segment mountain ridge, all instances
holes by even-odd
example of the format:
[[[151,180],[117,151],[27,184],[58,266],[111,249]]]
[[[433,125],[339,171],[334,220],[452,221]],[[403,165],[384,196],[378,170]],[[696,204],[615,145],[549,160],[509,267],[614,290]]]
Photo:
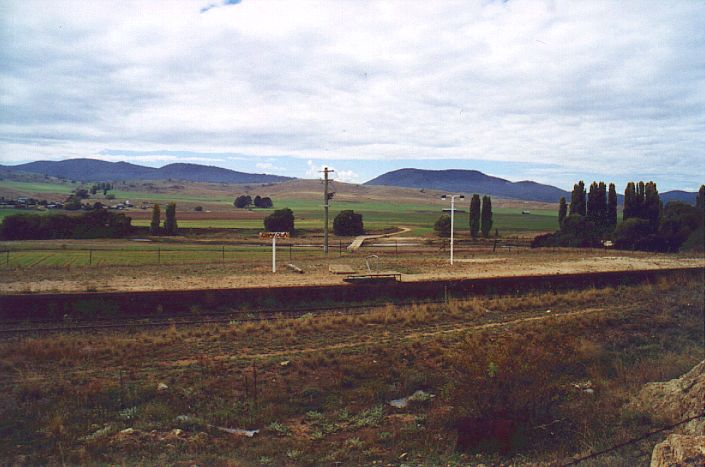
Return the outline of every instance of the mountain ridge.
[[[78,158],[59,161],[38,161],[12,166],[0,165],[1,169],[34,173],[83,181],[157,180],[173,179],[197,182],[226,183],[274,183],[292,180],[294,178],[275,175],[250,173],[241,172],[214,166],[186,163],[172,163],[159,168],[143,166],[123,161],[113,162],[87,158]]]
[[[569,199],[571,193],[556,187],[528,180],[516,182],[488,175],[476,170],[453,169],[439,170],[433,170],[409,168],[403,168],[383,174],[365,183],[365,185],[379,185],[398,186],[410,188],[420,188],[454,191],[466,193],[480,193],[493,196],[531,201],[556,202],[563,196]]]

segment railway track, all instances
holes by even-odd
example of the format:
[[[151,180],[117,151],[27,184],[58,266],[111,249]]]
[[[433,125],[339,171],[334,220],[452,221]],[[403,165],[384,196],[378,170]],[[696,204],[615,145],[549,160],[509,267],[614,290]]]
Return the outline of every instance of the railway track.
[[[317,316],[330,315],[339,315],[352,316],[391,305],[396,306],[408,306],[447,303],[443,300],[426,301],[388,302],[376,304],[337,306],[316,306],[292,309],[221,311],[210,311],[204,315],[184,314],[171,315],[167,318],[154,318],[146,316],[116,320],[108,318],[99,318],[87,320],[68,320],[60,322],[49,320],[0,321],[0,340],[18,336],[94,331],[117,331],[133,329],[141,329],[177,326],[195,326],[213,324],[227,324],[300,318],[305,315],[312,314]]]

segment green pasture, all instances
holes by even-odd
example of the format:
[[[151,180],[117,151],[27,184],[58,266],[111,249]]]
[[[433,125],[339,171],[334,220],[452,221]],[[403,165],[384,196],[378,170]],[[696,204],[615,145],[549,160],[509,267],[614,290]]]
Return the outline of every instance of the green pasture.
[[[271,259],[271,244],[263,244],[262,246],[216,247],[191,246],[187,245],[169,248],[151,246],[147,247],[112,249],[99,248],[77,249],[18,249],[0,253],[0,268],[65,267],[106,266],[129,266],[209,263],[265,263]],[[290,248],[285,244],[277,247],[277,253],[282,260],[288,260],[290,253],[292,258],[298,259],[319,258],[321,253],[319,248]]]
[[[46,183],[42,182],[24,182],[9,180],[0,180],[0,189],[5,188],[16,191],[26,193],[60,193],[68,195],[73,190],[81,185],[67,183],[65,184],[49,182]]]
[[[407,203],[396,200],[384,201],[361,200],[357,201],[332,199],[330,211],[331,223],[336,214],[343,210],[350,209],[363,215],[363,221],[366,229],[377,231],[402,226],[411,228],[410,236],[423,236],[432,234],[434,224],[440,215],[443,207],[448,205],[432,202],[421,202]],[[133,203],[145,200],[163,203],[173,202],[177,203],[177,220],[179,227],[196,229],[203,228],[263,229],[262,219],[231,220],[217,219],[179,220],[179,203],[201,203],[205,205],[221,205],[223,209],[236,209],[232,207],[233,197],[221,196],[217,197],[185,193],[160,193],[113,190],[116,202],[129,198]],[[515,233],[553,231],[557,229],[557,210],[531,210],[530,214],[522,214],[521,208],[495,208],[493,230],[498,229],[501,236]],[[323,213],[322,200],[279,197],[274,196],[274,209],[289,207],[294,212],[296,228],[304,230],[322,230]],[[31,182],[20,182],[4,180],[0,182],[0,188],[6,187],[25,192],[68,193],[78,185],[66,184]],[[469,229],[468,212],[456,214],[456,232],[462,236]],[[37,213],[44,214],[62,213],[66,211],[23,211],[11,209],[0,209],[0,220],[9,214],[24,213]],[[148,226],[150,222],[148,219],[133,219],[133,226]],[[254,209],[264,217],[274,210],[273,209]],[[106,202],[100,194],[91,200]],[[469,210],[466,205],[460,205],[461,209]],[[126,210],[125,215],[130,216],[130,212]]]

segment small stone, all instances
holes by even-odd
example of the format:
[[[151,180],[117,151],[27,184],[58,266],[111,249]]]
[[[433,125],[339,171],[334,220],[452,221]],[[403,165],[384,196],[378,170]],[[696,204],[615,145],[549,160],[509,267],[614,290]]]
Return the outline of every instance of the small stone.
[[[121,434],[132,434],[136,431],[132,428],[127,428],[120,431]]]
[[[172,429],[172,433],[176,436],[180,436],[183,431],[183,430],[177,428],[173,430]]]
[[[165,383],[161,382],[160,382],[157,387],[157,391],[164,391],[168,389],[168,387]]]
[[[285,361],[280,362],[280,366],[284,367],[288,367],[289,366],[291,362],[289,360],[285,360]]]

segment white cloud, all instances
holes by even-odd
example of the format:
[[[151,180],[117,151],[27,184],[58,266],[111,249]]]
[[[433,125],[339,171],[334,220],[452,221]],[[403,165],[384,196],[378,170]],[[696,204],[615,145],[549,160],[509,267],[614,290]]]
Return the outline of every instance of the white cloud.
[[[329,179],[347,183],[361,183],[362,181],[360,175],[351,170],[342,170],[336,169],[332,164],[315,164],[312,160],[308,160],[305,174],[305,178],[314,179],[322,179],[324,169],[328,168],[330,172]]]
[[[0,4],[0,162],[21,162],[43,158],[89,157],[114,146],[137,151],[161,150],[244,154],[263,159],[282,154],[307,160],[473,159],[554,163],[565,173],[655,174],[695,186],[705,169],[705,29],[705,7],[701,2],[595,1],[581,3],[547,0],[414,2],[245,1],[225,8],[222,1],[75,2],[15,2]],[[344,167],[338,177],[354,179],[356,175]]]

